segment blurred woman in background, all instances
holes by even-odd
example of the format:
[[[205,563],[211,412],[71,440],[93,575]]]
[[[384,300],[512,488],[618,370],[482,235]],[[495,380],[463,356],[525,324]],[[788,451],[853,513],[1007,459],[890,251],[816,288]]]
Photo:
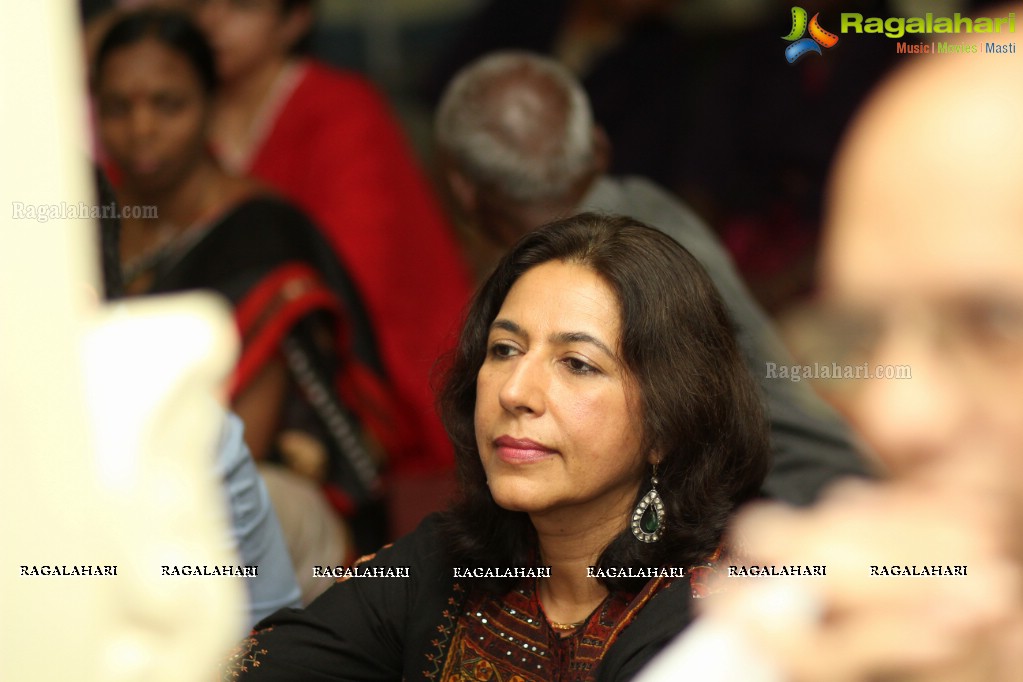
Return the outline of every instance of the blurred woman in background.
[[[206,142],[216,78],[214,53],[186,14],[151,8],[122,16],[110,29],[97,50],[93,81],[99,137],[120,178],[119,197],[122,206],[156,206],[158,219],[123,217],[120,238],[121,274],[128,294],[152,294],[198,288],[215,289],[232,303],[242,340],[242,352],[230,389],[231,406],[244,420],[247,441],[256,460],[277,460],[321,486],[333,507],[349,518],[358,548],[374,548],[387,538],[379,475],[385,452],[398,449],[403,427],[395,421],[392,395],[384,377],[373,334],[355,287],[316,229],[300,211],[253,182],[227,174],[212,155]],[[309,487],[276,469],[264,469],[301,580],[308,581],[308,565],[343,560],[346,550],[340,528],[318,490],[311,501]]]
[[[381,358],[416,436],[409,448],[395,455],[392,473],[418,476],[453,470],[450,446],[433,405],[429,374],[438,355],[450,347],[471,292],[470,278],[456,237],[388,104],[373,85],[356,73],[334,69],[304,54],[313,23],[313,0],[194,0],[194,16],[214,50],[219,85],[211,114],[211,139],[215,153],[229,171],[258,178],[307,211],[348,268],[365,301],[366,309],[378,335]],[[436,494],[436,482],[404,497],[403,505],[415,505]],[[440,508],[441,499],[414,515],[412,528],[426,510]]]

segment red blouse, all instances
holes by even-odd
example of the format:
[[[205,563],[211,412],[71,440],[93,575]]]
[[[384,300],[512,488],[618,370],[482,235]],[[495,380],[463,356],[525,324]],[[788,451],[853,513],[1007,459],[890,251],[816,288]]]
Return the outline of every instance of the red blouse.
[[[239,171],[261,179],[303,208],[323,231],[354,278],[371,316],[384,365],[403,405],[412,442],[392,463],[397,471],[425,471],[450,467],[454,455],[434,408],[429,382],[431,369],[439,354],[453,343],[472,286],[454,234],[387,105],[370,84],[357,75],[338,71],[316,62],[302,62],[266,108],[259,141]]]

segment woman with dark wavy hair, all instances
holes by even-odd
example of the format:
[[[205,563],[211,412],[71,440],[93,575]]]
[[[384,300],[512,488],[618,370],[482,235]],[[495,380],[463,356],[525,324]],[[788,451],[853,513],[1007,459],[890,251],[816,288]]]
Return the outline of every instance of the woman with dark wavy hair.
[[[305,611],[284,610],[263,622],[233,658],[230,673],[280,680],[422,679],[627,680],[692,618],[691,600],[701,589],[695,568],[715,558],[730,513],[756,495],[768,467],[767,427],[757,391],[736,346],[727,313],[708,276],[686,250],[664,234],[628,218],[583,214],[547,225],[521,239],[480,289],[468,314],[441,393],[443,417],[455,447],[460,477],[460,497],[446,513],[428,519],[418,530],[355,567],[336,567],[323,573],[342,579]]]

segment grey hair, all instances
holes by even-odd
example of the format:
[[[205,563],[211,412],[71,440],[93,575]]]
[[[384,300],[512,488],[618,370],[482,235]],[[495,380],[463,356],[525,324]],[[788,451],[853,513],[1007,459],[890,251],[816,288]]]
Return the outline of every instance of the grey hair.
[[[512,200],[537,201],[562,198],[594,168],[595,158],[592,114],[587,96],[578,82],[568,70],[553,60],[524,51],[501,51],[482,57],[459,71],[446,88],[438,109],[435,124],[436,139],[440,148],[448,153],[472,182],[496,189]]]

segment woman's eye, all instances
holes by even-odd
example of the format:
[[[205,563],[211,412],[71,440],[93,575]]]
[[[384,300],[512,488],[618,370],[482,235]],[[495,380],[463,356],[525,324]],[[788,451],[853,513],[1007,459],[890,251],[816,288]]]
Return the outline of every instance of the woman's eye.
[[[518,351],[512,346],[505,343],[496,343],[491,345],[489,353],[491,357],[499,359],[507,358],[513,356]]]
[[[162,96],[155,99],[155,107],[163,114],[175,114],[181,111],[185,108],[185,99],[178,97],[166,96]]]
[[[569,357],[564,360],[565,364],[571,372],[578,374],[591,374],[599,372],[595,367],[577,358]]]
[[[109,118],[116,118],[124,116],[128,111],[128,105],[123,99],[108,98],[104,98],[99,101],[98,109],[100,117]]]

